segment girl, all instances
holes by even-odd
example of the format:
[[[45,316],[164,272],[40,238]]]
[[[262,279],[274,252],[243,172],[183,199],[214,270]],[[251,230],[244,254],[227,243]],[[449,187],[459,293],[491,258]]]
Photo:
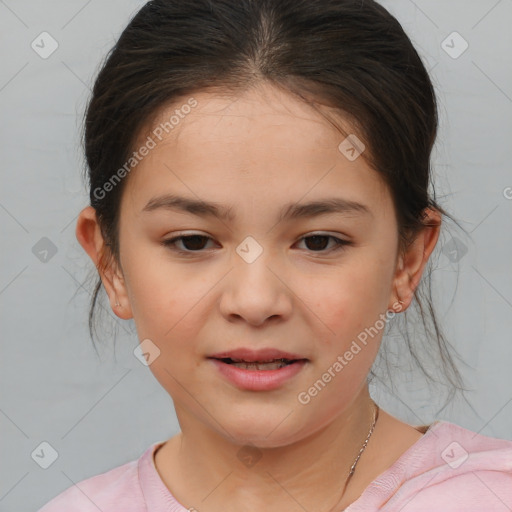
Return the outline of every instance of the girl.
[[[173,399],[181,432],[168,440],[152,444],[140,458],[72,486],[43,507],[40,512],[283,511],[448,511],[507,510],[512,508],[512,441],[483,436],[441,419],[429,425],[409,426],[379,407],[367,390],[385,326],[420,299],[418,285],[439,236],[444,210],[429,196],[431,152],[437,132],[436,98],[427,71],[398,21],[373,0],[152,0],[129,23],[99,72],[85,117],[85,143],[91,203],[79,216],[75,234],[101,274],[92,306],[102,285],[118,318],[135,320],[141,358]],[[440,359],[459,377],[436,329]]]

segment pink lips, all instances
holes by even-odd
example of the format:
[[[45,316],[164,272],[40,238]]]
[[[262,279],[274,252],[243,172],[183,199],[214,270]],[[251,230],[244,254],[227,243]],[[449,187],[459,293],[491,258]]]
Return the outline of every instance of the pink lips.
[[[213,354],[209,358],[223,376],[235,385],[241,389],[257,391],[267,391],[279,388],[283,384],[297,374],[304,367],[308,360],[299,355],[270,348],[255,350],[244,348]],[[269,362],[278,359],[285,359],[293,362],[281,368],[273,370],[251,370],[237,367],[223,360],[230,360],[248,362]]]

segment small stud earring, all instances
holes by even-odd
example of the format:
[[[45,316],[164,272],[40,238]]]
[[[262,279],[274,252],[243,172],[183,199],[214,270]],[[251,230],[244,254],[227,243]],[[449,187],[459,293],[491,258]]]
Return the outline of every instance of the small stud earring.
[[[120,306],[120,303],[116,301],[115,306]]]

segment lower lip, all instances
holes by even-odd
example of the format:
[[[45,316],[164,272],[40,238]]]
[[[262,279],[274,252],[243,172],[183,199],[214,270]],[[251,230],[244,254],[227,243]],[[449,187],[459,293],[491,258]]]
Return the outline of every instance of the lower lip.
[[[276,389],[301,371],[307,361],[305,360],[300,360],[279,369],[271,370],[251,370],[243,369],[216,359],[211,359],[223,376],[238,387],[245,390],[266,391]]]

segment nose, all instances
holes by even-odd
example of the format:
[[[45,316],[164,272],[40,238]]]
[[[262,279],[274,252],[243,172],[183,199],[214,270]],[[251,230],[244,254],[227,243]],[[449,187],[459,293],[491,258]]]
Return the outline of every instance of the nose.
[[[271,320],[275,321],[288,319],[292,311],[293,299],[293,294],[285,274],[264,251],[255,261],[247,262],[242,258],[236,257],[234,267],[224,281],[224,288],[220,302],[221,313],[231,322],[244,320],[253,326],[260,326]]]

